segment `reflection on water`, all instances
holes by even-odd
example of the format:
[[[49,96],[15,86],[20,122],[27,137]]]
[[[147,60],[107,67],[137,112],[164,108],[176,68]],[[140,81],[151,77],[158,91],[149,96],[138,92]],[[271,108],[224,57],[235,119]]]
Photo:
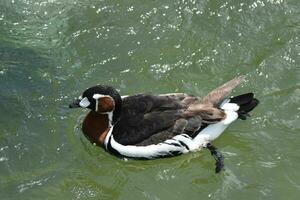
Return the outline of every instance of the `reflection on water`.
[[[139,1],[41,0],[1,0],[0,5],[0,115],[0,192],[3,199],[102,199],[200,199],[282,199],[287,196],[291,199],[298,199],[300,181],[299,168],[299,108],[300,93],[299,2],[295,0],[232,0],[222,1],[202,0],[159,1],[143,2]],[[99,83],[113,85],[124,95],[142,92],[186,92],[200,96],[238,74],[247,74],[247,80],[235,93],[254,91],[261,102],[250,120],[235,122],[215,144],[225,154],[226,172],[220,175],[213,174],[213,160],[206,150],[175,158],[150,161],[125,161],[112,157],[103,150],[93,146],[81,135],[80,126],[86,110],[68,111],[68,103],[85,88]]]

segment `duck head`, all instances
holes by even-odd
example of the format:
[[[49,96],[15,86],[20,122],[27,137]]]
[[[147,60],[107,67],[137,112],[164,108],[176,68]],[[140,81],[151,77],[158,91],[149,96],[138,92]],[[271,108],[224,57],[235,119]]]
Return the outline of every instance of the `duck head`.
[[[69,108],[89,108],[94,115],[100,114],[98,115],[108,114],[110,123],[112,125],[117,122],[120,116],[121,111],[122,101],[120,96],[117,90],[110,86],[102,85],[98,85],[89,88],[85,90],[81,96],[77,99],[74,100],[69,106]]]

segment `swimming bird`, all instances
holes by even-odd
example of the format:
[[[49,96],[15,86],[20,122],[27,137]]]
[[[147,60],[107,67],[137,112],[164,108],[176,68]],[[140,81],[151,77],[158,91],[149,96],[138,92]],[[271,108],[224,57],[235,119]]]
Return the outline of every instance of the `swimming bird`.
[[[257,106],[259,102],[255,97],[253,93],[248,93],[233,97],[229,97],[231,91],[244,80],[246,76],[238,76],[210,92],[207,96],[200,98],[196,96],[183,93],[175,93],[154,95],[150,94],[139,94],[127,96],[120,96],[119,92],[111,86],[103,85],[96,85],[85,90],[81,96],[68,106],[71,108],[78,108],[80,107],[90,109],[82,124],[82,130],[85,136],[94,144],[102,147],[110,153],[122,158],[145,159],[152,159],[175,156],[199,150],[203,148],[207,148],[216,161],[216,173],[220,172],[224,167],[224,158],[220,151],[211,143],[219,137],[229,124],[238,119],[244,120],[249,116],[249,112]]]

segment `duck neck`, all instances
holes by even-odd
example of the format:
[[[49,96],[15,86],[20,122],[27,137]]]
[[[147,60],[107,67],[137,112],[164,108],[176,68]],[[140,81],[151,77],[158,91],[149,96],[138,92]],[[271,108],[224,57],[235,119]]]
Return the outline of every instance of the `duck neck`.
[[[94,111],[90,111],[86,117],[83,122],[82,129],[82,130],[85,135],[92,143],[100,146],[104,146],[104,142],[107,135],[111,127],[111,122],[112,124],[110,113],[102,113],[100,114]]]

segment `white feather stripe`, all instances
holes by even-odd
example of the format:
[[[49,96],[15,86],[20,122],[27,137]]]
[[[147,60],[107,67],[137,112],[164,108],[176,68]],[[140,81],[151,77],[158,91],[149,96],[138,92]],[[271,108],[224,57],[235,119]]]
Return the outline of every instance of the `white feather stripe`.
[[[170,154],[172,152],[176,152],[187,153],[188,151],[185,147],[172,145],[171,144],[161,143],[154,145],[143,146],[125,145],[120,144],[114,140],[113,135],[111,138],[111,143],[110,143],[112,147],[124,156],[128,157],[141,158],[154,158],[158,156],[162,156]]]
[[[107,146],[109,141],[110,136],[111,137],[113,129],[113,126],[111,126],[109,131],[108,132],[106,138],[105,136],[104,145],[106,150],[107,150]]]
[[[96,101],[97,100],[104,97],[108,97],[113,98],[109,95],[97,94],[94,94],[93,97]]]
[[[123,99],[129,96],[130,95],[124,95],[120,97],[122,98]]]
[[[227,110],[236,111],[240,109],[238,108],[240,108],[238,104],[234,103],[227,103],[223,104],[220,108],[225,109],[223,110]]]
[[[121,144],[115,141],[112,134],[113,128],[112,126],[111,128],[105,139],[105,144],[106,150],[110,137],[110,144],[112,148],[116,150],[121,154],[126,157],[143,158],[154,158],[160,156],[168,155],[172,152],[177,152],[186,153],[189,151],[183,146],[181,146],[179,141],[174,139],[170,139],[165,141],[165,143],[162,143],[145,146],[124,145]],[[172,145],[175,144],[177,145]]]
[[[226,116],[227,117],[223,120],[215,124],[212,124],[208,126],[204,129],[195,137],[193,141],[195,146],[195,148],[206,146],[206,144],[218,138],[224,131],[228,126],[230,124],[238,118],[238,114],[235,111],[225,110]]]
[[[226,116],[226,118],[222,121],[220,122],[223,123],[224,125],[228,125],[235,121],[238,117],[238,113],[234,111],[229,110],[225,110]]]
[[[218,122],[220,123],[212,124],[210,125],[205,128],[193,139],[194,145],[193,151],[201,147],[205,147],[207,144],[208,143],[216,139],[221,135],[228,125],[224,125],[222,122]]]
[[[189,136],[185,134],[181,134],[181,135],[174,136],[173,139],[177,140],[182,142],[188,146],[189,150],[193,150],[193,149],[197,148],[197,146],[193,139]]]
[[[231,101],[230,100],[229,98],[224,100],[223,101],[220,105],[220,109],[221,107],[223,110],[223,106]]]

